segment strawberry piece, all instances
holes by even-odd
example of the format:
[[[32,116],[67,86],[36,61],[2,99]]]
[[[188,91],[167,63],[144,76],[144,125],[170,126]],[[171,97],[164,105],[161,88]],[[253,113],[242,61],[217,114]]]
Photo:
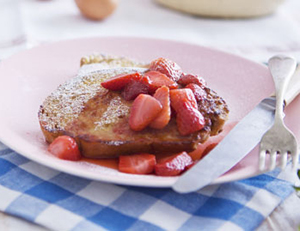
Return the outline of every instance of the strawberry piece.
[[[143,77],[142,76],[140,73],[136,72],[137,73],[125,74],[121,74],[109,79],[108,79],[101,83],[102,87],[107,88],[105,89],[116,91],[121,90],[128,84],[132,81],[135,80],[139,80]]]
[[[178,79],[178,83],[184,86],[189,85],[187,84],[193,83],[198,85],[202,87],[205,87],[207,85],[205,79],[197,75],[191,74],[182,74],[179,80]]]
[[[139,80],[133,80],[127,84],[122,92],[122,95],[124,99],[128,101],[131,100],[135,99],[139,94],[149,94],[149,85],[144,83],[146,82],[145,81]]]
[[[154,60],[153,60],[150,65],[150,71],[157,71],[163,74],[164,74],[172,80],[176,82],[179,80],[183,72],[179,65],[172,61],[168,59],[164,58],[159,58]]]
[[[196,109],[190,106],[191,105],[187,103],[182,109],[180,113],[177,112],[177,114],[176,121],[179,132],[182,135],[188,135],[200,130],[204,127],[205,123],[205,120],[202,114]]]
[[[171,106],[173,107],[177,114],[176,117],[176,121],[179,132],[182,135],[188,135],[195,132],[200,130],[204,127],[205,123],[205,120],[202,114],[199,112],[196,100],[194,95],[191,89],[186,88],[184,89],[179,89],[171,90],[170,93]]]
[[[161,111],[162,110],[162,106],[158,100],[157,100],[153,97],[149,95],[144,94],[140,94],[134,101],[131,107],[131,113],[130,111],[129,122],[130,128],[135,131],[140,131],[147,127],[158,115]]]
[[[205,90],[203,88],[196,84],[192,83],[189,84],[185,87],[188,88],[192,90],[197,101],[200,101],[206,98],[207,94]]]
[[[61,159],[68,160],[76,161],[80,159],[81,157],[81,155],[77,144],[75,140],[69,136],[59,136],[49,145],[48,150],[49,152]]]
[[[164,74],[161,73],[157,71],[149,71],[144,74],[144,77],[147,77],[149,81],[149,84],[148,82],[151,91],[153,92],[159,88],[165,85],[166,86],[171,89],[175,89],[178,88],[178,84]]]
[[[191,106],[197,109],[198,107],[197,102],[193,93],[191,89],[185,88],[183,89],[175,89],[170,91],[170,96],[171,104],[172,108],[177,112],[175,113],[179,112],[185,103],[188,102],[192,105]]]
[[[196,164],[197,164],[198,161],[193,161],[192,164],[191,164],[187,166],[186,167],[185,171],[189,170],[190,169]]]
[[[203,154],[206,148],[207,144],[207,142],[209,142],[210,137],[206,142],[202,144],[203,143],[199,143],[197,147],[198,148],[193,151],[188,153],[191,157],[193,161],[199,160],[203,157],[205,156]]]
[[[162,110],[154,120],[150,123],[150,127],[157,129],[161,129],[163,128],[169,123],[171,115],[170,101],[169,92],[169,88],[165,86],[162,87],[156,90],[155,94],[152,96],[155,98],[160,102],[162,106]]]
[[[153,172],[154,171],[154,167],[156,164],[156,159],[155,155],[143,153],[142,154],[138,154],[126,156],[120,156],[119,159],[119,163],[118,167],[120,172],[135,174],[148,174]]]
[[[207,154],[217,146],[219,142],[215,143],[210,143],[210,144],[206,146],[205,150],[203,152],[202,157],[206,156]]]
[[[191,165],[193,162],[191,157],[185,152],[181,152],[181,153],[174,155],[168,158],[163,159],[158,163],[155,165],[154,170],[156,175],[163,176],[174,176],[178,175],[183,172],[186,168],[186,167]]]
[[[222,132],[219,134],[215,136],[209,137],[209,138],[206,142],[202,144],[198,144],[197,149],[189,153],[188,153],[192,158],[194,161],[199,160],[209,153],[218,143],[222,141],[222,140],[237,123],[238,122],[232,122],[230,123],[225,125]]]

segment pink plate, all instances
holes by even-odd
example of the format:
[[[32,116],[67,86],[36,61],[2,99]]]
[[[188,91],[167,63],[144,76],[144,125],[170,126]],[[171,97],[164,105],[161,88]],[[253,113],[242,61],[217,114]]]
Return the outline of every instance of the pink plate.
[[[229,122],[238,121],[248,112],[263,98],[269,95],[273,90],[273,84],[267,68],[263,65],[229,54],[203,47],[170,41],[149,39],[131,38],[103,37],[105,38],[92,38],[64,41],[46,45],[22,52],[0,63],[0,74],[1,78],[0,93],[0,129],[0,140],[15,151],[28,158],[41,164],[60,171],[90,179],[126,185],[161,187],[169,187],[176,181],[177,177],[159,177],[151,175],[133,175],[120,173],[116,170],[95,165],[85,162],[74,162],[57,159],[47,152],[47,147],[39,127],[37,116],[38,109],[44,98],[52,92],[57,86],[75,75],[79,68],[80,57],[97,52],[126,56],[148,62],[157,57],[167,57],[177,62],[185,72],[197,73],[203,76],[207,81],[209,86],[226,100],[230,108],[230,117]],[[253,176],[260,173],[257,168],[258,152],[256,148],[231,170],[223,176],[217,179],[214,183],[224,183]],[[297,98],[286,110],[286,122],[299,138],[300,124],[297,117],[300,113],[300,98]]]

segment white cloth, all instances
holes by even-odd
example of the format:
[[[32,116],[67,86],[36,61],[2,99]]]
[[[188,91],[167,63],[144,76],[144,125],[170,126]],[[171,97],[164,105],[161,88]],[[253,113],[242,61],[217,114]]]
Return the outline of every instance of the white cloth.
[[[293,55],[300,60],[300,18],[297,11],[300,9],[300,0],[287,0],[274,14],[263,17],[251,19],[232,20],[212,19],[190,16],[161,6],[157,4],[152,0],[132,0],[120,1],[119,6],[115,12],[109,17],[102,21],[93,21],[83,18],[80,14],[73,0],[47,1],[43,1],[24,0],[21,5],[25,30],[29,41],[33,46],[37,43],[82,37],[101,36],[124,36],[147,37],[176,40],[210,47],[227,51],[261,62],[266,62],[269,58],[275,54],[282,53]]]

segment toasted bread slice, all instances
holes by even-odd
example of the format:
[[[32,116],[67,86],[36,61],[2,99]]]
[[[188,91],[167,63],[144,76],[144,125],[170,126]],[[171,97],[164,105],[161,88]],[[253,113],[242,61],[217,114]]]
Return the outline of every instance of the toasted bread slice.
[[[132,101],[128,101],[124,100],[120,93],[107,90],[101,87],[101,82],[116,75],[126,73],[143,72],[147,70],[147,65],[138,63],[124,58],[114,58],[107,60],[104,58],[101,66],[97,65],[98,70],[90,72],[87,74],[82,72],[74,78],[61,85],[49,96],[45,100],[41,106],[38,114],[40,125],[47,142],[51,143],[59,135],[68,135],[75,138],[80,148],[82,155],[89,158],[107,158],[136,153],[175,153],[183,151],[191,151],[195,149],[198,143],[207,140],[209,136],[218,134],[221,130],[228,114],[228,108],[224,100],[209,88],[205,88],[208,98],[198,104],[199,109],[206,119],[206,126],[198,132],[185,136],[180,135],[178,131],[175,118],[172,118],[168,125],[164,128],[159,130],[151,128],[147,128],[140,132],[136,132],[130,129],[128,121]],[[88,68],[91,62],[89,60],[82,64]]]

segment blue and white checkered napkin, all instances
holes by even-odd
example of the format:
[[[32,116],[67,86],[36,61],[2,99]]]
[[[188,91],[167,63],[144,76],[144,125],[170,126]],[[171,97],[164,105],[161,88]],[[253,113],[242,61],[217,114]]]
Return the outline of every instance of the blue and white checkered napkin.
[[[196,193],[181,195],[176,193],[170,189],[162,189],[118,186],[84,179],[76,177],[47,168],[29,160],[9,149],[0,143],[0,210],[6,213],[20,217],[54,230],[195,230],[252,230],[259,226],[264,219],[286,198],[293,192],[292,184],[278,178],[279,171],[240,181],[225,184],[218,186],[209,186]]]

